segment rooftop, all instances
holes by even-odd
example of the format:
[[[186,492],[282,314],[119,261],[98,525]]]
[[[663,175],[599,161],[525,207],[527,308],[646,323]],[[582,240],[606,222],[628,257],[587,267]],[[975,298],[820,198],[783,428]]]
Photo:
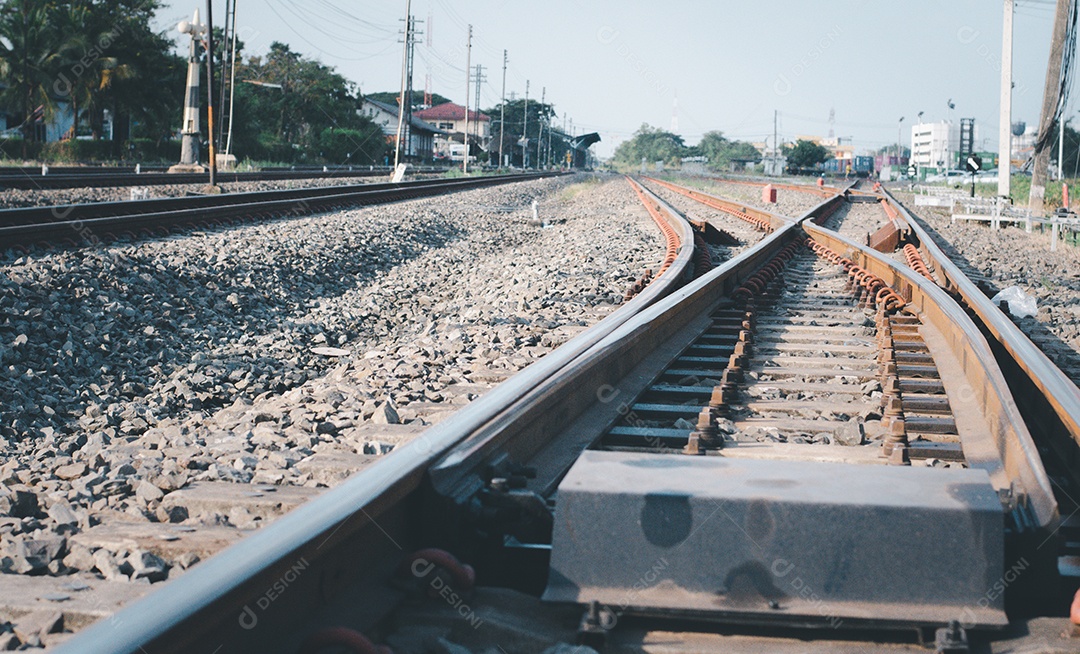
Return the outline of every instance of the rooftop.
[[[465,107],[451,102],[446,102],[421,111],[414,112],[414,115],[428,121],[447,120],[455,121],[465,119]],[[469,110],[469,121],[490,121],[490,117],[484,114],[474,110]]]

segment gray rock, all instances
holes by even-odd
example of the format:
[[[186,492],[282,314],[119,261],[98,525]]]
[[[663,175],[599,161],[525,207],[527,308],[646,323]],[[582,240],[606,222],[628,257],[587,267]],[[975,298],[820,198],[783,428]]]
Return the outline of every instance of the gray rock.
[[[50,563],[63,555],[66,545],[66,538],[61,537],[43,538],[16,541],[12,557],[14,571],[21,574],[41,574],[46,572]]]
[[[153,484],[144,480],[140,480],[136,486],[135,491],[136,497],[146,503],[160,501],[164,495],[163,491]]]
[[[87,467],[85,464],[77,462],[58,467],[54,472],[55,475],[61,479],[70,480],[78,478],[87,473]]]
[[[79,524],[79,518],[76,514],[70,507],[67,502],[58,501],[51,506],[48,512],[49,517],[60,526],[73,526]]]
[[[377,406],[371,418],[371,423],[384,425],[391,424],[399,424],[400,420],[399,415],[394,406],[391,402],[384,402]]]
[[[94,567],[103,575],[106,580],[113,581],[127,581],[128,577],[122,572],[118,564],[111,553],[104,549],[100,549],[93,553]]]
[[[20,617],[15,624],[13,629],[15,636],[25,643],[35,640],[40,641],[45,635],[61,631],[64,627],[63,614],[59,611],[45,609],[31,612]]]
[[[145,578],[152,582],[164,580],[167,576],[168,566],[165,561],[156,555],[147,551],[138,550],[133,552],[127,557],[127,561],[132,567],[132,579]]]
[[[201,558],[194,552],[186,552],[176,559],[176,564],[182,569],[187,569],[196,564]]]
[[[11,498],[10,506],[8,513],[13,517],[22,518],[33,517],[39,514],[39,507],[37,494],[29,490],[15,489]]]
[[[95,567],[96,563],[93,553],[87,547],[77,544],[73,544],[67,554],[62,561],[65,566],[72,569],[83,571],[87,571],[91,570]]]
[[[853,418],[836,430],[834,437],[834,441],[840,445],[855,446],[863,444],[865,437],[865,433],[862,421],[858,418]]]
[[[173,505],[168,507],[160,506],[155,510],[155,515],[160,522],[176,524],[181,523],[189,518],[189,512],[186,507]]]

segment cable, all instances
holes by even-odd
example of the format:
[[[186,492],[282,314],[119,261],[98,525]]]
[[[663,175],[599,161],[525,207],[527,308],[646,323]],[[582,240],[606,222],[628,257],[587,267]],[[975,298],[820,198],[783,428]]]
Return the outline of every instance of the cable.
[[[1077,31],[1077,0],[1071,0],[1069,8],[1069,13],[1066,23],[1066,34],[1064,38],[1058,97],[1053,116],[1044,132],[1038,135],[1032,154],[1024,165],[1024,169],[1029,168],[1033,161],[1043,150],[1049,146],[1056,137],[1059,123],[1069,102],[1069,98],[1074,74],[1074,56],[1076,47]]]
[[[361,61],[373,58],[381,55],[393,48],[395,44],[392,44],[383,50],[379,52],[360,57],[343,57],[327,51],[311,41],[301,33],[275,9],[272,3],[268,1],[266,6],[300,38],[306,43],[322,54],[328,57],[344,61]]]

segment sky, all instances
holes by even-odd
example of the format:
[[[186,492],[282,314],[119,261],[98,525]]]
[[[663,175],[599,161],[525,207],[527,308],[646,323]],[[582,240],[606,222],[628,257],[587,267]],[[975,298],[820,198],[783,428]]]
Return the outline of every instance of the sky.
[[[731,139],[772,142],[775,111],[780,141],[833,133],[863,153],[897,142],[898,126],[905,146],[920,111],[924,122],[975,117],[978,149],[997,150],[1003,3],[991,0],[758,0],[754,1],[624,0],[616,1],[412,0],[411,11],[423,33],[416,46],[413,88],[423,89],[429,76],[432,91],[464,103],[467,29],[473,25],[471,64],[484,66],[480,108],[497,106],[501,98],[503,50],[507,50],[506,93],[543,97],[575,133],[597,131],[602,137],[594,152],[605,158],[644,123],[677,132],[692,146],[708,131],[718,130]],[[366,92],[400,90],[405,0],[238,0],[237,24],[248,55],[265,53],[274,40],[336,69]],[[1038,123],[1054,12],[1054,0],[1015,0],[1012,120]],[[205,21],[205,0],[168,0],[158,15],[158,29],[168,29],[200,7]],[[225,20],[225,0],[212,0],[215,25]],[[1075,116],[1078,106],[1073,98],[1066,116]]]

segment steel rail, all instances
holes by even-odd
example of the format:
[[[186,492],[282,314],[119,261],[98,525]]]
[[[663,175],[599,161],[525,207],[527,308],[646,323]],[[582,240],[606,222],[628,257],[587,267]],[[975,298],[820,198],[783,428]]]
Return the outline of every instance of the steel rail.
[[[562,173],[533,173],[526,174],[443,180],[422,180],[397,184],[355,185],[340,187],[324,187],[132,201],[11,209],[0,211],[0,249],[42,242],[68,242],[75,244],[91,235],[99,239],[109,233],[153,231],[194,223],[213,221],[230,221],[271,216],[301,215],[338,208],[388,202],[547,177]]]
[[[537,486],[550,490],[588,442],[569,429],[588,407],[602,402],[596,391],[622,378],[640,362],[656,356],[654,343],[702,327],[692,315],[706,314],[781,249],[805,234],[796,221],[788,220],[757,245],[647,307],[618,317],[617,312],[367,469],[126,608],[74,636],[56,651],[67,653],[283,650],[294,648],[313,627],[342,622],[363,628],[387,615],[403,594],[390,580],[398,564],[411,549],[430,545],[431,536],[440,532],[437,514],[446,513],[432,498],[467,493],[478,468],[499,458],[546,462]],[[865,253],[865,264],[912,288],[929,303],[947,299],[942,291],[877,254]],[[824,242],[862,252],[859,245],[809,225],[805,227]],[[799,218],[802,223],[827,214],[844,198],[835,195]],[[965,330],[959,341],[974,350],[981,335]],[[1030,502],[1039,503],[1025,486]],[[288,589],[273,590],[287,581]]]
[[[988,409],[988,416],[996,419],[992,426],[998,454],[1008,478],[1021,480],[1035,514],[1038,525],[1045,528],[1057,519],[1056,502],[1029,431],[1017,406],[1020,402],[1032,402],[1031,397],[1019,397],[1011,391],[1006,379],[1011,377],[998,368],[989,343],[968,315],[935,284],[876,251],[818,225],[827,215],[825,207],[836,207],[825,202],[798,219],[802,227],[810,236],[853,259],[858,259],[857,264],[878,275],[907,298],[916,293],[920,307],[943,333],[952,333],[956,338],[951,345],[962,350],[961,361],[973,367],[965,370],[981,404]],[[940,269],[950,268],[949,279],[974,291],[988,307],[1032,348],[1054,370],[1044,372],[1062,377],[1075,394],[1077,389],[984,295],[949,261],[929,237],[891,195],[886,195],[905,222],[920,230],[920,242],[932,244],[938,258],[944,262]],[[658,180],[653,181],[717,209],[732,203],[703,192]],[[854,183],[838,192],[843,193],[851,190]]]
[[[932,264],[944,283],[945,290],[957,294],[963,303],[973,312],[1000,354],[997,358],[1013,390],[1013,394],[1030,426],[1053,447],[1063,461],[1065,469],[1080,474],[1080,421],[1080,390],[1013,321],[1008,318],[947,256],[926,230],[891,193],[882,188],[884,195],[916,238],[919,250]]]
[[[1034,443],[987,341],[972,320],[954,300],[940,288],[909,268],[892,259],[834,231],[815,224],[808,220],[801,225],[810,237],[885,281],[887,285],[908,301],[908,306],[917,309],[922,319],[934,325],[948,340],[948,344],[963,367],[963,373],[976,402],[982,407],[996,451],[996,458],[980,454],[980,467],[986,467],[1000,493],[1009,493],[1011,484],[1019,482],[1019,486],[1011,490],[1016,506],[1029,507],[1038,527],[1050,532],[1059,518],[1056,500]]]
[[[559,373],[626,322],[679,287],[694,261],[691,226],[658,199],[682,239],[679,252],[668,272],[607,317],[471,403],[342,483],[119,611],[115,615],[92,624],[61,645],[56,652],[74,654],[263,651],[297,647],[301,625],[316,623],[313,612],[325,610],[347,583],[379,594],[379,600],[348,611],[351,620],[375,620],[390,609],[396,593],[387,583],[403,553],[416,545],[412,509],[431,465],[458,444],[504,416],[551,377]],[[290,592],[266,601],[277,584],[290,575]],[[356,552],[364,551],[363,562]]]
[[[41,169],[0,169],[0,190],[49,190],[91,187],[116,187],[200,184],[208,183],[207,173],[170,173],[162,171],[145,171],[141,172],[86,168],[51,168],[48,175],[41,175]],[[217,172],[216,182],[223,183],[344,178],[387,176],[390,171],[381,167],[372,169],[356,167],[352,170],[337,168],[301,170],[291,169],[266,169],[258,171]],[[445,168],[425,168],[410,169],[411,174],[433,174],[445,172]]]
[[[825,186],[821,186],[806,184],[790,184],[772,181],[766,179],[758,180],[728,178],[721,176],[717,176],[697,175],[703,179],[738,184],[762,187],[768,185],[779,189],[783,189],[814,194],[826,198],[832,195],[843,192],[843,187]]]

